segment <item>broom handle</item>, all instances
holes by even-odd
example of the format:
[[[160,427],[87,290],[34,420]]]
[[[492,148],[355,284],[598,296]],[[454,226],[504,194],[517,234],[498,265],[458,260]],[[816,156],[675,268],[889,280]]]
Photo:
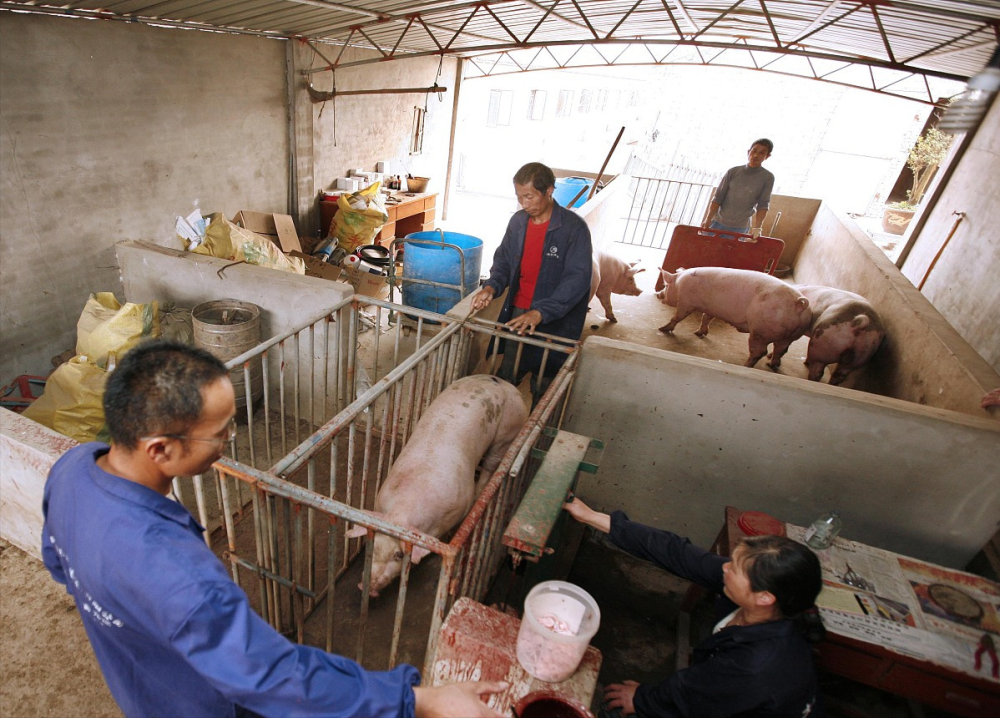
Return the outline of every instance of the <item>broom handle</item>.
[[[619,132],[612,146],[601,167],[600,171],[591,188],[588,197],[588,201],[592,198],[597,189],[597,185],[600,181],[607,166],[625,130],[625,126],[623,126]]]

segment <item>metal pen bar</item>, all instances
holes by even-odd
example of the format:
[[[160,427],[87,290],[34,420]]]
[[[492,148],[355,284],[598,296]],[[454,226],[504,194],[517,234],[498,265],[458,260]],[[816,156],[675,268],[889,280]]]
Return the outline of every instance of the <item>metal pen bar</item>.
[[[208,528],[208,518],[204,494],[202,475],[198,474],[193,477],[193,482],[198,513],[200,524],[207,529],[203,535],[203,539],[210,549],[211,545]]]
[[[249,440],[250,463],[256,467],[255,454],[255,442],[253,416],[252,389],[250,371],[250,362],[248,361],[243,364],[244,382],[245,405]]]
[[[334,648],[335,624],[335,592],[337,576],[336,566],[337,562],[337,549],[339,545],[337,531],[339,523],[335,517],[329,517],[327,569],[326,610],[326,628],[325,635],[326,643],[325,648],[327,652],[333,652]]]
[[[304,569],[306,576],[304,582],[310,589],[315,590],[315,553],[312,539],[315,531],[315,509],[309,505],[306,510],[307,517],[306,522],[309,540],[307,545],[308,547],[304,556],[300,553],[300,559],[304,564]],[[311,458],[307,464],[307,488],[313,492],[317,492],[316,481],[316,463],[315,458]]]
[[[400,585],[396,605],[396,609],[393,626],[393,630],[388,661],[387,670],[391,670],[396,665],[398,648],[401,632],[411,567],[411,553],[412,547],[406,544],[403,548],[403,562],[400,575]]]
[[[223,558],[231,563],[233,567],[242,566],[257,575],[280,584],[285,587],[303,595],[308,596],[312,593],[302,586],[289,581],[285,578],[274,574],[258,565],[253,563],[231,551],[224,552]]]
[[[256,487],[252,487],[252,493],[256,554],[258,566],[263,563],[265,537],[262,516],[260,496],[264,493]],[[266,581],[263,573],[258,570],[257,574],[261,605],[261,614],[264,620],[270,623],[270,613]]]
[[[266,453],[268,466],[273,465],[272,452],[272,442],[271,431],[270,408],[269,369],[268,352],[265,350],[262,354],[262,373],[264,404],[264,427],[266,442]]]
[[[293,544],[298,540],[294,535],[291,515],[292,511],[291,502],[286,499],[281,501],[284,530],[284,565],[289,582],[294,584],[298,577],[295,570],[293,555]],[[289,597],[288,606],[290,613],[290,624],[296,624],[301,616],[301,611],[296,611],[297,600],[301,595],[293,591]],[[294,554],[295,559],[301,555],[297,550]],[[303,636],[299,634],[298,642],[302,642]]]
[[[294,349],[295,363],[293,378],[294,409],[295,429],[295,439],[297,446],[300,442],[300,425],[301,421],[300,400],[300,369],[301,365],[300,360],[301,355],[300,350],[300,336],[298,332],[294,336],[295,351]]]
[[[378,395],[406,374],[409,369],[423,359],[426,353],[416,353],[404,361],[380,380],[367,392],[356,399],[346,408],[300,444],[270,469],[272,473],[279,475],[291,475],[303,462],[305,457],[314,447],[326,441],[341,430],[346,423],[352,421],[367,405],[368,397]],[[436,347],[447,340],[449,336],[460,328],[459,323],[448,327],[428,342],[428,347]]]

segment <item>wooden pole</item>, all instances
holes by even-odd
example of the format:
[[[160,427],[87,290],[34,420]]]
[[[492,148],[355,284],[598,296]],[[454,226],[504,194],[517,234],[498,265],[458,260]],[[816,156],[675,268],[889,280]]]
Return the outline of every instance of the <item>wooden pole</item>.
[[[625,130],[625,126],[623,126],[619,132],[610,150],[601,167],[600,171],[591,188],[587,200],[591,199],[596,191],[597,187],[610,160]],[[573,206],[571,202],[569,206]]]

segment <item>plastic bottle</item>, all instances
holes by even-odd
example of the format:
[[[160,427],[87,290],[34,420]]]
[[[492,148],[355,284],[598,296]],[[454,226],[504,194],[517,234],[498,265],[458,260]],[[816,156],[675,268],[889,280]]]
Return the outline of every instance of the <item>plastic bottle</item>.
[[[329,261],[331,254],[337,247],[337,240],[332,237],[328,237],[319,244],[311,255],[323,261]]]
[[[815,520],[807,530],[805,534],[806,544],[811,548],[818,550],[827,549],[839,534],[842,527],[842,521],[838,511],[830,511]]]

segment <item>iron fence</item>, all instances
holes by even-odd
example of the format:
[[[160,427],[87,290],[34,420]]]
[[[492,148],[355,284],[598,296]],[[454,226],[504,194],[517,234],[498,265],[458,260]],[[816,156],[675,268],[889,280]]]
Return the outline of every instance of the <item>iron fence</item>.
[[[576,343],[542,335],[519,337],[493,322],[444,316],[375,299],[353,297],[228,363],[249,372],[256,358],[262,357],[264,396],[248,398],[246,412],[226,457],[215,464],[214,477],[194,477],[194,495],[180,498],[194,503],[211,545],[230,563],[234,580],[246,590],[254,606],[271,625],[295,639],[346,655],[375,670],[401,662],[422,663],[428,675],[441,624],[453,601],[462,596],[483,599],[506,554],[499,540],[538,466],[530,451],[550,441],[543,428],[560,427],[577,357]],[[464,520],[447,541],[392,523],[373,511],[376,494],[424,411],[446,386],[469,373],[495,373],[499,367],[499,337],[520,357],[526,344],[543,348],[541,372],[556,352],[569,355]],[[376,535],[398,539],[405,550],[395,603],[390,605],[390,588],[376,602],[368,595]],[[440,558],[437,572],[423,564],[414,574],[409,551],[417,546]],[[388,330],[390,313],[405,312],[417,325],[395,322]],[[366,528],[366,538],[348,538],[347,525]],[[357,339],[367,326],[373,340],[361,346]]]

